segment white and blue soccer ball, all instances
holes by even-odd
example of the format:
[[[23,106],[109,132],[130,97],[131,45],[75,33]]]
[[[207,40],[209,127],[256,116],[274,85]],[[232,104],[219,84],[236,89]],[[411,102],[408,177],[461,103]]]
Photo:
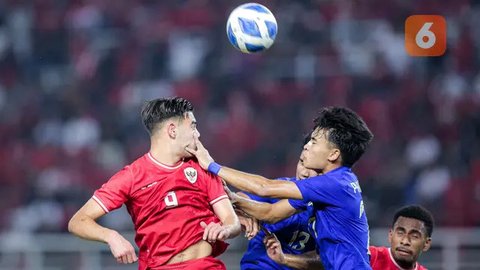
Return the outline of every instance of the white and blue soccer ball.
[[[228,38],[231,44],[242,52],[247,53],[260,52],[265,50],[272,46],[278,31],[278,28],[276,20],[273,14],[269,9],[262,5],[257,3],[248,3],[239,6],[232,11],[228,17],[226,29]]]

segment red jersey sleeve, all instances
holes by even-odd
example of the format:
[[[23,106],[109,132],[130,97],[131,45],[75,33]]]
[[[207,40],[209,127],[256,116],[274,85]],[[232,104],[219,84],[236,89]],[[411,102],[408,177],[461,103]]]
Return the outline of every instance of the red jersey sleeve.
[[[219,201],[224,199],[228,199],[228,197],[223,187],[223,183],[219,177],[214,175],[209,172],[205,172],[205,185],[208,198],[210,205],[212,205]]]
[[[101,206],[103,210],[107,213],[120,207],[128,200],[130,193],[133,180],[132,174],[127,166],[118,172],[114,175],[105,183],[98,189],[94,192],[93,199]]]
[[[373,246],[369,246],[370,259],[370,263],[372,266],[376,263],[378,255],[378,251],[377,247]]]

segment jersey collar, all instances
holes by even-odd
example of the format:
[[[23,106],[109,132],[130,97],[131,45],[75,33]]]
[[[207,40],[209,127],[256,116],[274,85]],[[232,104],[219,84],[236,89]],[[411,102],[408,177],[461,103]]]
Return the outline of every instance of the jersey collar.
[[[164,169],[170,170],[174,170],[180,168],[183,164],[184,163],[183,160],[176,165],[172,166],[167,165],[162,163],[158,161],[152,156],[150,152],[148,152],[147,155],[148,159],[153,163],[158,166]]]

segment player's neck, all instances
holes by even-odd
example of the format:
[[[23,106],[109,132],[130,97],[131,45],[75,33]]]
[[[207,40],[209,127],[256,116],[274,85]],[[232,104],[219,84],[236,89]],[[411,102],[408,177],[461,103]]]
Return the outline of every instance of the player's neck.
[[[322,173],[324,174],[336,169],[340,167],[341,167],[341,165],[336,163],[329,163],[323,168]]]
[[[170,166],[174,166],[176,165],[183,160],[183,157],[175,153],[174,148],[169,144],[153,144],[153,142],[150,149],[150,153],[153,158],[157,161],[165,165]]]

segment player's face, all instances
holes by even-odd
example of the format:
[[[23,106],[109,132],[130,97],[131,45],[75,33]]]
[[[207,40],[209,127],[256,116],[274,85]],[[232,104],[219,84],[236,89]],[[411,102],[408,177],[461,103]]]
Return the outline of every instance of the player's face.
[[[409,268],[413,267],[421,253],[428,250],[430,247],[431,238],[427,236],[425,227],[423,222],[416,219],[403,217],[399,217],[389,233],[389,243],[390,241],[392,255],[396,262],[403,268]]]
[[[303,159],[303,164],[306,168],[321,171],[331,162],[337,159],[339,155],[339,150],[334,147],[327,139],[327,131],[320,129],[315,129],[312,133],[310,141],[304,146]]]
[[[300,158],[297,164],[296,173],[296,178],[299,180],[315,176],[319,175],[318,174],[315,170],[307,169],[303,164],[303,159],[304,151],[301,152]]]
[[[180,123],[178,127],[179,131],[178,138],[178,142],[182,148],[183,149],[188,146],[190,148],[196,149],[196,147],[194,139],[196,137],[200,137],[200,133],[197,129],[197,125],[196,120],[192,112],[187,112],[184,118]],[[185,150],[184,150],[186,157],[190,157],[192,155]]]

